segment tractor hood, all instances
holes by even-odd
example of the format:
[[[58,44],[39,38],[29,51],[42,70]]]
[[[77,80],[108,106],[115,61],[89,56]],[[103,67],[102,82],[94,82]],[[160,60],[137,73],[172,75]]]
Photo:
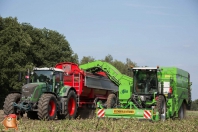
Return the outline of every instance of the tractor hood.
[[[34,91],[37,86],[39,86],[39,84],[37,83],[31,83],[24,85],[22,88],[22,95],[23,97],[27,97],[31,96],[31,93],[32,95]]]

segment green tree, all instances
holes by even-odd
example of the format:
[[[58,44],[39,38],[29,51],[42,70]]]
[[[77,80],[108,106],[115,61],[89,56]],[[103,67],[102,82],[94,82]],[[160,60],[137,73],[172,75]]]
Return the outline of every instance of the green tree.
[[[89,56],[83,56],[83,57],[80,62],[80,64],[84,64],[95,61],[95,59],[93,57]]]
[[[198,99],[197,99],[193,101],[192,100],[191,109],[191,110],[198,111]]]
[[[78,63],[78,55],[73,53],[72,49],[71,49],[70,45],[64,36],[55,31],[44,28],[44,29],[35,28],[27,23],[21,23],[23,24],[18,23],[17,18],[7,17],[9,18],[4,18],[0,17],[0,72],[1,70],[0,79],[0,108],[1,106],[6,94],[12,90],[17,90],[21,89],[22,83],[18,81],[18,73],[27,71],[27,69],[31,69],[36,66],[37,67],[53,67],[57,63],[67,61],[71,62]]]

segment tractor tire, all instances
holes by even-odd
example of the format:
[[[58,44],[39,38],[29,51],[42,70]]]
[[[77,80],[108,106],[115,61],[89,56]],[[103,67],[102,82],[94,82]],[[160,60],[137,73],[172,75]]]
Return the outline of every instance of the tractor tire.
[[[165,121],[166,119],[166,102],[164,96],[160,95],[158,96],[157,105],[156,103],[157,110],[159,113],[159,118],[161,121]]]
[[[186,104],[184,103],[183,102],[179,110],[178,115],[179,119],[185,119],[186,115]]]
[[[116,106],[117,98],[115,94],[109,94],[107,100],[106,105],[107,103],[107,109],[110,108],[114,108]]]
[[[57,112],[57,102],[56,97],[52,94],[43,94],[39,100],[38,103],[38,118],[41,120],[54,120],[56,118]]]
[[[75,119],[77,116],[77,96],[75,92],[73,91],[75,90],[70,90],[66,100],[66,107],[65,105],[66,111],[66,115],[62,115],[58,114],[57,113],[58,119],[65,119],[66,118],[71,119]]]
[[[21,94],[19,93],[12,93],[8,95],[6,96],[8,97],[6,97],[4,102],[3,109],[5,115],[14,114],[16,114],[18,118],[22,117],[24,115],[21,113],[17,113],[17,107],[16,109],[13,105],[14,101],[15,103],[19,103],[21,96]]]
[[[27,113],[27,117],[30,119],[38,119],[37,111],[28,111]]]

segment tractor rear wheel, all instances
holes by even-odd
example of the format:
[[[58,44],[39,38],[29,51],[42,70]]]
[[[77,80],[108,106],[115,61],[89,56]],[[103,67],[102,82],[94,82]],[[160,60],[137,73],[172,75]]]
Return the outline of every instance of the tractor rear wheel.
[[[117,99],[117,98],[115,94],[109,94],[107,100],[107,108],[114,108],[116,106],[116,102],[118,101],[116,101]]]
[[[178,116],[180,119],[184,119],[186,116],[186,104],[184,103],[183,102],[179,110],[178,115]]]
[[[58,113],[58,119],[66,119],[64,118],[72,119],[76,118],[77,114],[77,96],[74,90],[70,90],[66,99],[66,104],[65,108],[66,112],[66,115],[59,115]]]
[[[159,113],[159,118],[161,121],[165,121],[166,119],[166,102],[164,96],[160,95],[158,96],[157,105],[156,106]]]
[[[43,94],[39,100],[38,103],[38,118],[42,120],[54,120],[56,118],[57,112],[57,102],[56,97],[52,94]]]
[[[17,110],[17,108],[13,106],[13,103],[17,103],[15,104],[19,103],[21,95],[20,93],[11,93],[10,95],[9,93],[5,99],[3,107],[4,114],[7,115],[11,114],[15,114],[19,117],[23,116],[23,114],[22,113],[18,113]]]

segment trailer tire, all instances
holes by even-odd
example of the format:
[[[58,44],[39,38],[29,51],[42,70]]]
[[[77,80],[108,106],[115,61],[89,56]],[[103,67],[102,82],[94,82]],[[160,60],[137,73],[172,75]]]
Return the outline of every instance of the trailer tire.
[[[161,121],[165,121],[166,119],[166,102],[164,96],[160,95],[159,94],[156,106],[159,113],[159,118]]]
[[[186,104],[183,102],[179,110],[178,115],[179,119],[185,119],[186,115]]]
[[[38,102],[38,118],[42,120],[54,120],[56,118],[57,112],[57,102],[56,97],[52,94],[43,94],[40,98]]]
[[[10,95],[9,93],[5,99],[3,107],[4,114],[7,115],[12,114],[16,114],[18,118],[22,117],[23,115],[23,113],[19,113],[17,112],[17,108],[13,106],[14,101],[15,103],[19,103],[21,95],[20,93],[11,93]]]
[[[116,106],[117,98],[115,94],[109,94],[107,100],[107,109],[110,108],[114,108]]]

